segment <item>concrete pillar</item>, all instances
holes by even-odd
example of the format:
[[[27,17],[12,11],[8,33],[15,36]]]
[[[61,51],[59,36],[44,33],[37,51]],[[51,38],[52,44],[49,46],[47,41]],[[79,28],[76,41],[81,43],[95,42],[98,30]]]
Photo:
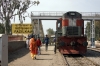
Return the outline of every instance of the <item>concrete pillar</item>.
[[[8,37],[9,36],[0,34],[0,57],[1,65],[0,66],[8,66]]]
[[[90,25],[90,31],[91,43],[91,48],[96,48],[95,43],[95,20],[93,20],[95,19],[91,20]]]
[[[38,29],[37,28],[38,24],[37,26],[38,22],[38,20],[37,19],[33,19],[32,22],[33,29],[33,33],[35,36],[36,37],[37,37],[38,31],[37,32]]]
[[[40,19],[32,19],[31,21],[33,28],[33,34],[37,36],[35,36],[37,39],[38,35],[39,37],[43,37],[44,36],[43,27]]]
[[[40,36],[43,37],[44,37],[43,26],[41,20],[40,22]]]

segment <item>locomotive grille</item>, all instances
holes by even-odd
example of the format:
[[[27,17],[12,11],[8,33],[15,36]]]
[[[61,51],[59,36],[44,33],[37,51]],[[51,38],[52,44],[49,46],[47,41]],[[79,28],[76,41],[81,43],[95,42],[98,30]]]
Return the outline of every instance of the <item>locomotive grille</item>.
[[[75,35],[73,36],[80,36],[81,33],[79,32],[81,32],[79,27],[74,26],[76,27],[72,26],[68,26],[67,29],[67,35],[71,36]]]

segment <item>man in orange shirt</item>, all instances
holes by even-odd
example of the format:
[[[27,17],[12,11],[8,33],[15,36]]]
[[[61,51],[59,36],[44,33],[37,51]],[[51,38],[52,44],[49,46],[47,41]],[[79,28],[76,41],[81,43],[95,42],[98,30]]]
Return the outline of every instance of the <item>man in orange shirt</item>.
[[[31,35],[31,38],[29,43],[30,47],[29,47],[32,59],[36,59],[37,49],[37,44],[35,39],[33,35]]]

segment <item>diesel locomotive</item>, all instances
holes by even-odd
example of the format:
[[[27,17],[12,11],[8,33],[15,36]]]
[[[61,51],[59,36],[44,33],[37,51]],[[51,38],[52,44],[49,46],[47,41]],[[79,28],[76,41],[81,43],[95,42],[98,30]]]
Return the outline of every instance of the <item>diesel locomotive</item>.
[[[72,11],[71,11],[64,13],[62,16],[62,18],[59,18],[56,23],[56,35],[55,33],[56,37],[56,43],[55,48],[56,46],[55,53],[57,48],[58,49],[60,53],[65,54],[83,54],[87,52],[87,44],[88,46],[87,38],[84,33],[84,20],[82,18],[82,14],[78,13],[80,12]]]

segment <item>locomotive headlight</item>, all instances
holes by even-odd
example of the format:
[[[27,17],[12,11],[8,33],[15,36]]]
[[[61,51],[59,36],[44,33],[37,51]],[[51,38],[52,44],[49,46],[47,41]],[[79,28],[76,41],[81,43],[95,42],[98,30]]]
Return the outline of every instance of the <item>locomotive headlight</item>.
[[[88,44],[89,43],[85,41],[84,43],[83,41],[83,46],[87,46]]]
[[[83,34],[80,35],[83,36]]]
[[[75,46],[75,42],[73,40],[70,44],[71,46]]]

